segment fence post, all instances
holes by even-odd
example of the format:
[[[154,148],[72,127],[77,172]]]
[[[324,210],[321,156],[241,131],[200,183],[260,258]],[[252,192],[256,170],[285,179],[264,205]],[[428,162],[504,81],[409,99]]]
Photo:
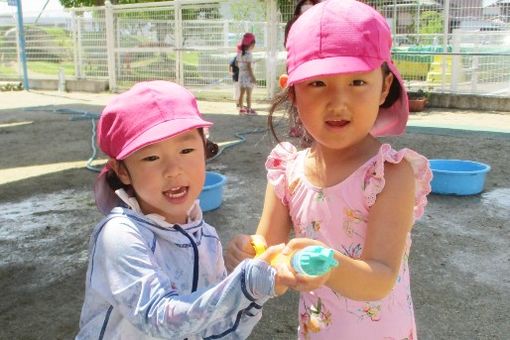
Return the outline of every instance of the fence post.
[[[477,91],[478,79],[479,61],[479,57],[477,56],[473,56],[471,68],[472,69],[471,86],[471,93],[476,93]]]
[[[395,35],[397,32],[397,24],[398,26],[397,19],[397,1],[395,0],[393,0],[392,17],[392,26],[391,24],[392,35]]]
[[[442,60],[442,67],[441,92],[445,92],[446,79],[446,75],[448,64],[447,62],[448,44],[449,20],[450,16],[450,0],[444,0],[444,20],[443,27],[444,25],[443,35],[443,39],[444,53]]]
[[[181,5],[179,1],[174,1],[175,38],[175,43],[176,51],[175,49],[176,59],[176,82],[181,85],[184,85],[184,74],[183,76],[184,71],[182,57],[183,40],[182,19],[182,9]]]
[[[278,41],[277,38],[278,34],[277,25],[278,21],[277,14],[277,8],[276,0],[268,0],[266,10],[267,10],[266,15],[268,25],[266,26],[267,34],[267,47],[266,70],[266,81],[267,97],[270,98],[276,93],[276,78],[277,54],[278,50],[276,45]]]
[[[17,23],[16,21],[15,30],[16,50],[16,59],[18,67],[18,78],[21,78],[23,75],[22,64],[21,60],[20,45],[19,28]]]
[[[107,65],[109,80],[109,85],[110,91],[114,91],[117,89],[116,78],[115,52],[115,41],[113,7],[110,1],[106,0],[105,3],[105,22],[106,36],[107,58]]]
[[[73,52],[75,71],[75,75],[76,79],[82,79],[82,71],[81,48],[81,28],[80,30],[81,22],[80,17],[76,13],[76,11],[72,11],[72,15],[73,29],[72,33],[73,35]]]
[[[23,16],[22,5],[21,0],[17,0],[19,1],[14,2],[17,7],[17,19],[18,35],[17,35],[19,42],[19,56],[21,64],[21,69],[23,73],[23,86],[24,90],[28,91],[30,89],[29,86],[28,74],[27,65],[27,56],[25,38],[24,29]]]
[[[461,57],[457,53],[461,53],[460,45],[461,43],[459,33],[458,35],[455,29],[452,33],[452,52],[455,54],[452,57],[451,71],[450,92],[453,93],[457,92],[457,89],[460,78],[460,75],[462,71],[462,62]]]

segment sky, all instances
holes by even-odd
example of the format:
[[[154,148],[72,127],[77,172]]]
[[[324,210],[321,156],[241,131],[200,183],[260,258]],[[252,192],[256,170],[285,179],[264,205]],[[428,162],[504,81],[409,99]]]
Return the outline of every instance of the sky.
[[[22,0],[22,7],[24,16],[37,16],[40,12],[44,6],[47,0]],[[42,16],[57,16],[63,13],[63,8],[58,0],[50,0],[44,11]],[[17,7],[13,6],[8,6],[7,0],[0,0],[0,15],[15,13]]]

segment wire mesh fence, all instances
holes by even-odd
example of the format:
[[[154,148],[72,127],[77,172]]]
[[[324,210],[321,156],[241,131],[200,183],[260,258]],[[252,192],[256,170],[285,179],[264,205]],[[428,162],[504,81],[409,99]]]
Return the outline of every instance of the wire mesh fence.
[[[25,22],[27,60],[30,78],[57,78],[62,71],[66,78],[108,80],[112,90],[123,90],[138,81],[153,79],[166,79],[180,83],[205,96],[229,96],[233,87],[227,65],[236,53],[236,47],[244,32],[255,33],[257,43],[254,52],[254,69],[257,80],[256,96],[267,98],[275,94],[278,74],[284,73],[286,53],[283,45],[285,24],[293,16],[296,0],[180,0],[164,2],[69,9],[67,17],[52,21],[48,19],[35,23]],[[410,88],[446,93],[475,94],[510,97],[510,1],[460,0],[365,0],[383,14],[392,30],[394,40],[393,59]],[[0,16],[0,80],[21,79],[16,23],[13,16]]]

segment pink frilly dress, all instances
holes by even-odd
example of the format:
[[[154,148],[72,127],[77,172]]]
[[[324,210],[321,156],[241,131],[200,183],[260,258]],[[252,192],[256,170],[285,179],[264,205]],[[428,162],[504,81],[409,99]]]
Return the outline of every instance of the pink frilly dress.
[[[427,201],[426,197],[430,190],[431,173],[428,161],[425,157],[409,149],[395,150],[388,144],[381,145],[378,153],[343,181],[330,187],[322,188],[312,185],[304,176],[304,161],[309,148],[299,152],[290,143],[281,143],[272,150],[266,163],[268,181],[274,186],[275,193],[288,209],[292,220],[296,237],[305,237],[319,240],[347,256],[354,258],[359,258],[364,247],[369,209],[375,203],[377,196],[385,186],[384,163],[398,163],[405,159],[411,164],[416,180],[414,215],[414,221],[423,214]],[[299,307],[299,339],[336,339],[396,339],[416,339],[416,328],[410,286],[408,259],[411,242],[411,237],[409,233],[400,271],[394,287],[388,296],[379,301],[357,301],[346,298],[326,287],[320,288],[311,292],[301,293]]]

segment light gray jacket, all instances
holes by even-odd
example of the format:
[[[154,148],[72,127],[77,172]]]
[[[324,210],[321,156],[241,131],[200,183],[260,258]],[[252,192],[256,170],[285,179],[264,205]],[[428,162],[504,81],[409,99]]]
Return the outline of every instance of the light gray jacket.
[[[246,339],[261,316],[261,307],[274,293],[275,270],[264,262],[256,259],[244,261],[227,277],[222,256],[222,247],[215,229],[203,221],[200,207],[195,203],[190,221],[182,225],[170,225],[157,215],[144,215],[127,208],[117,207],[95,227],[89,244],[89,263],[87,272],[85,298],[80,320],[80,330],[75,339],[152,339],[156,338],[173,339]]]

